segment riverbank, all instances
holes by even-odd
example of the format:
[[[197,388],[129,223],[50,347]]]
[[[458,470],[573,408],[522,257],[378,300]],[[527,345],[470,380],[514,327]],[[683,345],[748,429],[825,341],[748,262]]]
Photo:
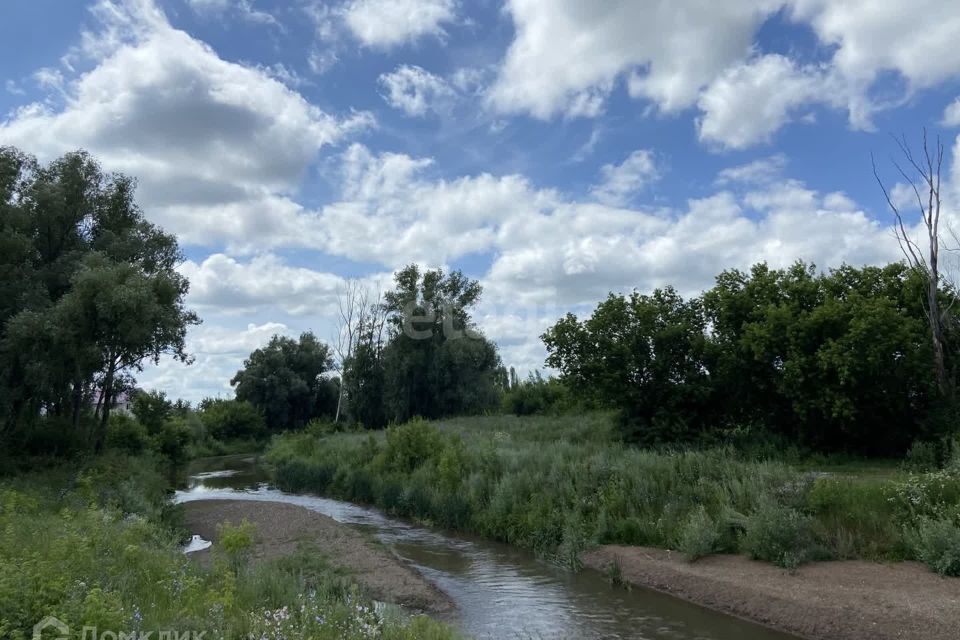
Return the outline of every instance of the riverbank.
[[[907,562],[884,564],[859,561],[838,561],[809,563],[792,572],[741,556],[725,555],[710,556],[693,563],[686,562],[681,554],[661,549],[613,545],[605,545],[583,555],[584,566],[602,571],[615,574],[626,583],[656,590],[723,612],[816,640],[955,640],[960,626],[960,579],[937,577],[919,563]]]
[[[255,527],[253,558],[254,562],[274,559],[292,554],[303,546],[316,550],[332,565],[347,572],[375,599],[401,605],[411,610],[443,615],[453,612],[453,604],[446,595],[412,568],[383,547],[367,539],[359,532],[326,516],[299,506],[277,502],[230,500],[199,500],[185,504],[185,524],[190,531],[214,543],[214,549],[219,541],[218,526],[223,523],[238,524],[246,520]],[[191,554],[198,562],[205,563],[209,561],[212,549]]]

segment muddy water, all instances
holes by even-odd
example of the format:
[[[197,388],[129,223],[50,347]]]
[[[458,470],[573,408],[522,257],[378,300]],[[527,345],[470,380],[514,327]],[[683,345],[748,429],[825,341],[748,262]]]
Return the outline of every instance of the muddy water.
[[[790,640],[789,636],[647,590],[612,588],[602,574],[588,570],[575,574],[545,562],[525,551],[489,541],[441,532],[388,517],[375,510],[341,501],[308,495],[284,493],[269,486],[266,470],[251,456],[230,456],[197,461],[175,497],[180,502],[205,499],[238,499],[287,502],[315,510],[343,523],[370,531],[448,594],[458,607],[454,622],[469,636],[480,639],[519,639],[524,638],[726,640]]]

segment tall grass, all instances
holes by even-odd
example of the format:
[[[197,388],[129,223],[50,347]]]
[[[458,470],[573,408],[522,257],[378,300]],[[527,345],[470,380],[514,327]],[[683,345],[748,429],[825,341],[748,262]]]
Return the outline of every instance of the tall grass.
[[[377,506],[394,515],[413,518],[443,527],[463,530],[526,547],[576,567],[580,552],[591,545],[613,543],[682,549],[691,559],[712,552],[742,552],[789,567],[816,557],[899,559],[919,556],[909,534],[919,525],[918,514],[904,512],[903,484],[892,481],[858,482],[846,476],[815,478],[780,461],[747,459],[729,446],[702,450],[651,451],[628,447],[615,440],[611,418],[601,413],[580,416],[463,418],[435,423],[416,421],[375,434],[289,435],[275,438],[267,455],[279,487],[293,491],[310,491]],[[950,506],[950,490],[936,496],[931,488],[922,501]],[[960,491],[960,478],[949,476],[944,482]],[[929,517],[954,518],[952,511]]]
[[[0,637],[20,640],[32,637],[32,626],[50,614],[69,624],[73,638],[80,638],[85,625],[113,633],[176,631],[206,632],[206,637],[279,637],[346,638],[387,637],[395,638],[452,637],[449,628],[429,620],[384,620],[348,577],[328,568],[318,555],[305,549],[296,556],[248,567],[240,553],[219,559],[208,569],[191,562],[180,550],[181,532],[177,526],[177,510],[168,507],[166,483],[151,459],[108,454],[79,471],[61,468],[46,473],[21,476],[0,483]]]

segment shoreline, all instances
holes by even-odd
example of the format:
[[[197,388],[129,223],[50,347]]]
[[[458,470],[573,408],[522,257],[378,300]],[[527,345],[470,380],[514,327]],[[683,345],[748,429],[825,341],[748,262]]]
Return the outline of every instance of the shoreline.
[[[430,613],[444,619],[455,612],[455,606],[449,597],[412,567],[385,548],[366,538],[358,531],[327,516],[301,506],[280,502],[213,499],[184,502],[186,527],[192,532],[212,542],[214,547],[189,554],[195,562],[210,562],[212,551],[219,542],[218,524],[226,522],[236,525],[245,519],[255,526],[253,562],[284,556],[294,552],[300,543],[315,543],[332,566],[346,570],[374,599],[399,605],[415,613]]]
[[[939,577],[918,563],[908,562],[885,564],[862,561],[834,561],[810,563],[791,573],[773,565],[734,555],[709,556],[692,563],[686,562],[680,553],[654,548],[607,545],[595,549],[583,555],[584,566],[604,572],[613,564],[619,565],[622,582],[674,596],[704,607],[812,640],[956,640],[960,622],[960,579]]]

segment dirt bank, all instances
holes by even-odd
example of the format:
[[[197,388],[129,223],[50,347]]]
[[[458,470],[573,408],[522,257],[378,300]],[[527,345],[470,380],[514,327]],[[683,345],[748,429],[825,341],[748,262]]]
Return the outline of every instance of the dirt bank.
[[[415,570],[385,548],[365,539],[361,533],[324,515],[299,506],[276,502],[232,500],[205,500],[185,503],[186,523],[191,531],[216,544],[218,540],[217,526],[224,522],[238,524],[245,518],[256,527],[254,561],[293,553],[301,542],[310,542],[316,545],[332,564],[349,570],[375,599],[402,605],[414,610],[448,614],[454,608],[450,599]],[[210,551],[200,551],[191,555],[201,562],[208,562]]]
[[[918,563],[881,564],[858,561],[821,562],[804,566],[792,574],[776,567],[739,556],[713,556],[689,564],[676,552],[640,547],[604,546],[591,552],[584,557],[585,565],[603,571],[613,562],[619,563],[624,581],[667,593],[704,606],[817,640],[886,640],[890,639],[957,640],[960,635],[960,579],[938,577]]]

